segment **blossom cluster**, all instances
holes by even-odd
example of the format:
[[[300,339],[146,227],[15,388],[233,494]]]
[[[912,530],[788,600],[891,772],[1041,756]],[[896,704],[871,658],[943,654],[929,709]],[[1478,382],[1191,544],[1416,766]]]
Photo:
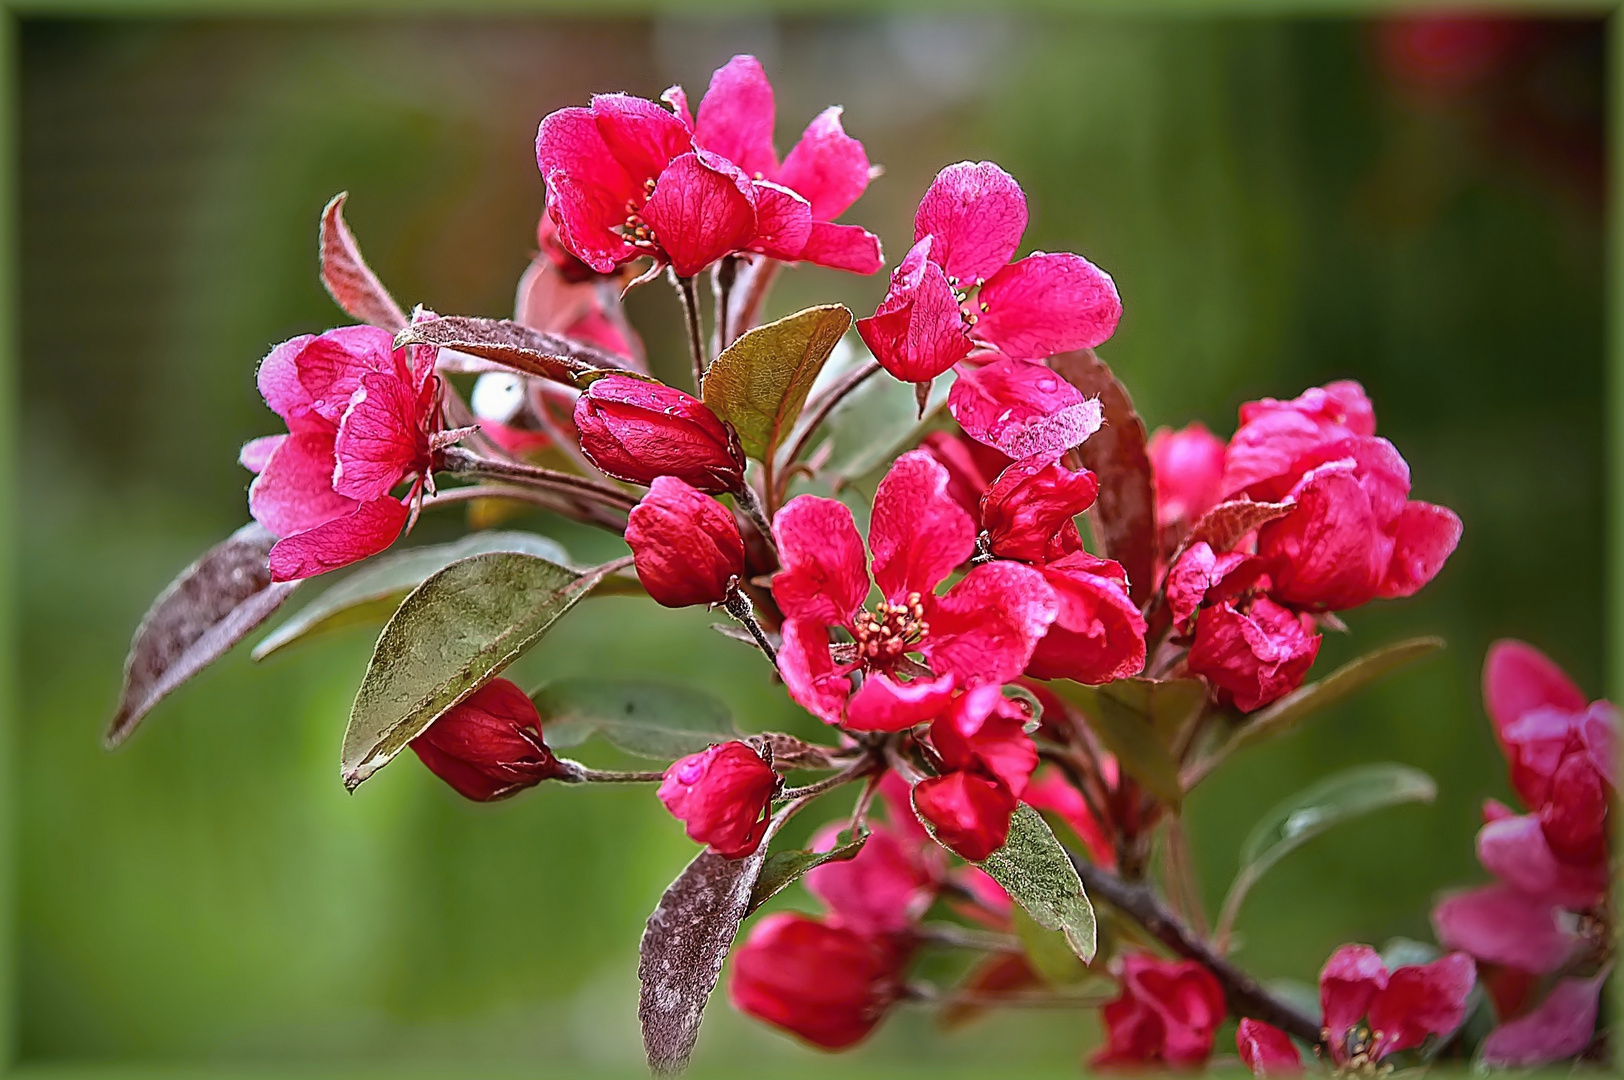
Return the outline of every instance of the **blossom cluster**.
[[[1273,733],[1267,709],[1291,695],[1308,711],[1322,632],[1367,602],[1411,596],[1439,575],[1464,534],[1455,512],[1411,497],[1410,465],[1377,428],[1365,389],[1349,380],[1244,404],[1228,440],[1197,423],[1149,434],[1096,348],[1112,338],[1124,310],[1112,277],[1079,253],[1019,252],[1029,215],[1020,184],[991,161],[949,164],[920,197],[911,243],[868,318],[831,305],[760,325],[766,290],[780,266],[804,262],[869,275],[884,267],[878,236],[839,220],[879,173],[830,107],[778,158],[773,91],[756,59],[740,55],[717,71],[694,113],[679,86],[654,100],[609,93],[541,120],[535,154],[548,201],[511,321],[403,313],[364,264],[333,203],[323,221],[323,279],[343,307],[366,322],[278,344],[259,367],[259,390],[288,431],[248,443],[249,511],[271,542],[246,557],[270,606],[230,623],[240,638],[298,582],[380,555],[429,507],[540,508],[623,537],[626,557],[587,570],[537,555],[532,544],[458,552],[413,587],[382,634],[345,736],[345,783],[358,784],[405,746],[462,797],[486,803],[544,783],[646,782],[702,852],[666,894],[643,939],[645,1036],[657,1068],[681,1067],[738,923],[797,877],[823,910],[762,915],[734,951],[728,993],[737,1008],[825,1050],[853,1046],[905,1002],[1070,1002],[1064,986],[1091,979],[1106,1035],[1093,1066],[1194,1068],[1208,1062],[1232,1018],[1238,1057],[1259,1076],[1298,1075],[1313,1058],[1339,1074],[1421,1063],[1459,1044],[1471,1010],[1491,1007],[1498,1025],[1479,1051],[1487,1064],[1531,1065],[1586,1053],[1611,955],[1609,823],[1620,714],[1585,698],[1549,659],[1518,642],[1495,646],[1485,672],[1485,697],[1524,812],[1490,801],[1477,852],[1497,883],[1443,899],[1433,914],[1441,949],[1417,957],[1344,944],[1321,970],[1319,1016],[1271,996],[1228,958],[1228,927],[1206,941],[1198,900],[1171,911],[1152,882],[1177,872],[1183,796],[1240,746]],[[557,702],[498,676],[574,604],[599,589],[640,592],[666,608],[722,608],[823,740],[683,728],[640,699],[577,709],[573,725],[660,727],[658,771],[604,772],[555,755]],[[917,403],[917,419],[867,477],[831,474],[828,420],[856,400],[898,389]],[[656,380],[620,297],[667,274],[686,318],[693,386]],[[861,793],[803,849],[768,849],[789,817],[849,784]],[[977,953],[957,997],[919,979],[918,957],[941,944]],[[691,941],[662,955],[660,941],[688,921],[721,951],[695,959]],[[818,376],[851,326],[866,352],[840,375]],[[1099,935],[1094,910],[1108,905],[1140,933]],[[711,274],[713,333],[706,335],[694,279]],[[1355,663],[1339,675],[1352,687],[1393,665]],[[406,565],[396,562],[371,594],[398,596]]]

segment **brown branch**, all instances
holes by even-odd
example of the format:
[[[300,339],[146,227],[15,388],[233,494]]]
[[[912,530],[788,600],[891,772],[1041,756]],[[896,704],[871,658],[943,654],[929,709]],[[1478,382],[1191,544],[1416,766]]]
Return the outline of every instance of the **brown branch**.
[[[1178,955],[1198,961],[1216,977],[1223,989],[1229,1010],[1238,1016],[1264,1021],[1310,1044],[1317,1045],[1321,1040],[1320,1024],[1313,1018],[1269,992],[1257,980],[1217,953],[1211,945],[1197,936],[1157,899],[1147,885],[1126,881],[1073,853],[1068,853],[1088,894],[1103,899],[1142,925],[1151,934]]]
[[[626,492],[607,484],[569,474],[516,462],[485,458],[459,447],[448,447],[443,452],[443,467],[448,471],[457,474],[552,489],[580,498],[588,499],[622,511],[628,511],[637,505],[637,499]]]

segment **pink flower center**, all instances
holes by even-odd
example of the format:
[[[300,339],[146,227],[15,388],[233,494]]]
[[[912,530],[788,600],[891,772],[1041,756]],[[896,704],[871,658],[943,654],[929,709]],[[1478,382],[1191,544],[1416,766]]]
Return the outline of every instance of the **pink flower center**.
[[[859,659],[870,665],[890,663],[916,648],[929,632],[929,623],[925,620],[921,593],[908,593],[905,604],[896,604],[885,602],[876,605],[873,612],[863,611],[857,614],[853,627]]]
[[[641,216],[642,205],[628,198],[624,206],[626,214],[625,221],[617,229],[626,241],[634,246],[650,249],[657,247],[657,239],[652,229]],[[652,194],[656,185],[656,180],[652,177],[645,179],[643,202],[644,204]]]

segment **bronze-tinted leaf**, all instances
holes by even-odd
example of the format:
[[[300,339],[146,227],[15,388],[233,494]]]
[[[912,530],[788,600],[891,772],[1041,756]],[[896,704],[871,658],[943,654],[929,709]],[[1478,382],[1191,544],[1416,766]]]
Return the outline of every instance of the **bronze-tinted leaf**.
[[[538,331],[512,321],[462,316],[446,316],[413,324],[397,335],[397,343],[439,346],[495,362],[517,371],[574,386],[584,386],[606,373],[637,375],[627,369],[626,360],[577,340],[560,335]]]
[[[1223,502],[1206,513],[1191,531],[1183,546],[1188,547],[1200,542],[1207,542],[1215,552],[1227,552],[1248,533],[1290,512],[1295,506],[1294,502],[1257,502],[1242,499]]]
[[[1051,368],[1078,388],[1085,396],[1098,396],[1104,413],[1105,425],[1074,452],[1085,467],[1096,473],[1100,484],[1098,500],[1088,513],[1102,551],[1097,553],[1121,563],[1128,575],[1130,597],[1141,606],[1150,595],[1155,571],[1156,531],[1153,477],[1147,450],[1147,430],[1124,387],[1091,349],[1054,355],[1048,362]]]
[[[135,633],[126,662],[120,701],[104,740],[109,749],[121,744],[159,701],[220,656],[272,614],[297,587],[298,582],[272,583],[267,557],[277,538],[259,524],[250,522],[180,573],[152,604]]]
[[[321,280],[336,303],[353,318],[396,333],[407,325],[408,320],[400,307],[367,264],[343,217],[343,206],[348,193],[342,192],[329,201],[322,213],[319,238]]]
[[[522,552],[494,552],[463,559],[430,576],[406,597],[381,633],[353,705],[343,742],[342,775],[345,786],[352,790],[388,762],[445,711],[492,678],[531,647],[617,564],[607,564],[582,573]]]
[[[766,839],[754,854],[741,859],[729,859],[707,850],[698,855],[668,888],[648,920],[640,945],[639,977],[641,984],[639,1013],[648,1065],[655,1075],[673,1075],[685,1069],[698,1035],[703,1012],[747,910],[768,854]]]
[[[745,454],[757,460],[768,461],[795,425],[815,379],[853,320],[850,312],[840,304],[809,308],[744,333],[717,357],[705,374],[702,399],[717,415],[734,426]]]

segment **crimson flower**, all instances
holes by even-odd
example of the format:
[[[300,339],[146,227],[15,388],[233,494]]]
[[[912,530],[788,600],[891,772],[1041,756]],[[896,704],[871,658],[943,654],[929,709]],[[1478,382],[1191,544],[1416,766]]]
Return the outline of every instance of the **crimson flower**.
[[[1159,1065],[1174,1068],[1192,1068],[1205,1062],[1212,1050],[1215,1033],[1227,1013],[1222,988],[1210,971],[1195,961],[1165,961],[1141,953],[1125,956],[1120,975],[1120,996],[1102,1008],[1107,1037],[1106,1045],[1090,1060],[1093,1068],[1120,1069]]]
[[[1001,685],[984,684],[958,696],[931,725],[930,738],[943,766],[943,774],[920,781],[913,789],[912,800],[919,813],[930,822],[940,843],[971,862],[980,862],[1003,845],[1007,838],[1010,820],[1038,760],[1036,748],[1023,729],[1028,714],[1017,702],[1003,696]]]
[[[1198,421],[1176,431],[1163,427],[1153,433],[1147,448],[1153,471],[1156,493],[1156,519],[1161,526],[1178,525],[1188,529],[1221,500],[1226,444]]]
[[[1026,195],[1011,176],[992,162],[963,162],[943,168],[925,194],[916,213],[914,246],[892,274],[888,292],[873,317],[857,321],[858,331],[879,363],[900,381],[928,383],[981,345],[1014,359],[1033,359],[1072,349],[1097,346],[1111,336],[1121,315],[1121,303],[1111,278],[1079,254],[1037,252],[1011,263],[1027,224]]]
[[[1126,573],[1120,564],[1079,550],[1040,567],[1058,602],[1055,620],[1034,651],[1026,674],[1039,679],[1064,678],[1095,685],[1139,674],[1146,661],[1146,622],[1128,595]]]
[[[877,488],[870,527],[874,579],[884,599],[872,613],[863,609],[871,585],[863,545],[850,510],[838,501],[804,494],[790,501],[776,516],[773,529],[783,568],[772,580],[772,593],[786,617],[778,667],[792,698],[828,723],[852,722],[874,730],[902,730],[936,715],[951,687],[1006,682],[1025,668],[1035,643],[1055,617],[1055,599],[1040,573],[1009,561],[976,566],[944,595],[935,594],[935,587],[973,554],[975,543],[974,523],[948,493],[948,472],[925,452],[913,451],[900,456]],[[914,652],[922,654],[935,678],[901,682]],[[831,648],[830,630],[843,629],[853,641],[837,651]],[[862,673],[863,685],[853,697],[850,675]]]
[[[640,582],[655,601],[668,608],[721,603],[726,597],[729,585],[744,573],[745,554],[743,542],[733,516],[721,504],[674,476],[658,476],[630,515],[625,535]]]
[[[495,678],[437,719],[409,744],[424,765],[464,797],[483,803],[505,798],[547,779],[560,777],[566,774],[543,741],[539,714],[531,698],[509,680]]]
[[[1472,957],[1456,951],[1428,964],[1400,967],[1390,972],[1376,951],[1365,944],[1341,946],[1327,962],[1319,977],[1324,1033],[1335,1064],[1353,1071],[1376,1064],[1392,1053],[1421,1046],[1430,1037],[1444,1037],[1454,1032],[1464,1020],[1467,1000],[1477,978]]]
[[[389,331],[366,325],[335,329],[318,336],[302,335],[274,347],[259,367],[258,387],[267,404],[287,423],[289,433],[255,439],[242,448],[242,465],[258,474],[249,489],[249,512],[279,539],[268,557],[273,580],[289,581],[325,573],[376,554],[392,544],[409,520],[411,503],[429,477],[438,412],[438,386],[432,351],[396,349]],[[411,490],[400,499],[390,493],[404,480],[411,480]]]
[[[1305,1072],[1300,1052],[1286,1033],[1262,1021],[1246,1018],[1239,1021],[1236,1039],[1238,1052],[1243,1062],[1254,1075],[1264,1079],[1301,1076]]]
[[[672,476],[707,494],[736,490],[743,482],[745,459],[735,433],[700,400],[663,384],[617,375],[595,380],[575,403],[574,419],[583,453],[602,471],[623,480],[650,486],[659,476]]]
[[[903,933],[917,922],[934,897],[938,876],[923,855],[920,842],[875,822],[861,850],[851,859],[824,863],[807,872],[804,880],[808,891],[829,910],[829,923],[868,936]],[[814,835],[811,851],[833,851],[843,824],[831,823]]]
[[[830,1051],[848,1047],[867,1037],[902,992],[901,974],[908,952],[887,936],[872,936],[797,913],[777,912],[760,919],[734,955],[728,991],[733,1007]]]
[[[805,259],[867,273],[879,269],[878,241],[859,228],[829,224],[866,186],[869,170],[860,145],[845,137],[836,114],[825,113],[780,168],[771,146],[772,92],[753,57],[737,57],[715,75],[695,125],[680,87],[666,93],[676,112],[644,99],[618,94],[594,96],[588,107],[559,109],[542,120],[537,137],[537,161],[548,192],[548,212],[557,225],[560,244],[594,270],[603,273],[645,255],[683,276],[692,276],[725,255],[752,250],[783,261]],[[802,195],[789,184],[803,185],[810,194]],[[861,187],[854,174],[861,167]]]
[[[743,742],[729,741],[677,760],[667,769],[657,795],[672,815],[685,823],[688,837],[731,859],[752,854],[762,841],[767,825],[766,810],[780,783],[777,774],[756,751]]]

